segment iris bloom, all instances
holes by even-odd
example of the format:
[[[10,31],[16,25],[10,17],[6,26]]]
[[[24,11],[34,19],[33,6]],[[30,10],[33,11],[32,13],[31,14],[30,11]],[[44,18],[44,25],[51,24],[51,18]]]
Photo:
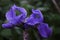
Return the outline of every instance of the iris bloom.
[[[28,17],[26,19],[27,14],[26,10],[24,8],[16,6],[15,4],[14,6],[12,6],[10,10],[6,13],[6,18],[8,22],[9,23],[2,24],[2,27],[5,28],[13,27],[14,26],[19,25],[23,22],[24,24],[25,22],[24,27],[28,26],[26,27],[30,27],[28,25],[34,26],[34,25],[38,24],[37,28],[39,32],[39,33],[42,37],[47,38],[51,35],[52,31],[52,29],[47,25],[49,24],[43,23],[43,21],[44,19],[42,14],[40,10],[36,9],[37,10],[32,9],[32,14]],[[17,11],[21,12],[21,14],[17,16],[16,17],[16,13],[15,10],[19,10]],[[27,25],[26,26],[26,24],[27,24]]]
[[[19,7],[15,5],[13,5],[10,10],[6,13],[6,18],[8,22],[9,23],[2,24],[3,29],[4,28],[8,28],[21,24],[23,22],[24,22],[25,19],[27,15],[27,13],[25,9],[21,7]],[[15,13],[16,10],[20,12],[21,14],[17,16],[16,15],[16,11]]]
[[[41,12],[39,12],[41,11],[37,9],[37,10],[32,9],[32,13],[29,18],[28,16],[25,20],[26,23],[30,25],[34,25],[40,23],[44,22],[43,21],[43,16]]]
[[[42,37],[47,38],[52,34],[52,28],[49,28],[48,24],[44,23],[43,22],[44,18],[43,20],[43,16],[40,10],[36,9],[37,10],[32,9],[32,13],[29,18],[28,16],[26,19],[26,24],[31,25],[35,26],[33,25],[38,24],[37,28],[39,33]]]
[[[51,36],[52,32],[52,28],[49,28],[48,24],[44,23],[40,23],[42,24],[39,24],[37,28],[39,32],[39,33],[42,37],[47,38],[50,36]]]

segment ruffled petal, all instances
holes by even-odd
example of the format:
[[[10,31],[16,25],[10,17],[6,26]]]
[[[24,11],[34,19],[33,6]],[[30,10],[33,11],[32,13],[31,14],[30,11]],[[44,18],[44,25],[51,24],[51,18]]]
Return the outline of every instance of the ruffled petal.
[[[40,24],[37,28],[39,32],[39,33],[42,37],[47,38],[52,34],[52,30],[53,29],[49,28],[48,24],[41,23],[43,24]]]
[[[28,25],[33,25],[43,22],[43,16],[41,12],[39,11],[41,10],[33,10],[32,8],[32,12],[34,12],[30,15],[31,16],[25,19],[25,23],[30,24]]]

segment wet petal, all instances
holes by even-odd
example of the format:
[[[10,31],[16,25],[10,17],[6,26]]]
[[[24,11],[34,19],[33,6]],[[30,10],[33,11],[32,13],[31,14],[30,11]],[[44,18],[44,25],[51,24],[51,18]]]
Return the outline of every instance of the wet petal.
[[[5,28],[10,28],[14,26],[10,23],[5,23],[7,24],[2,24],[2,27]]]
[[[48,24],[47,24],[41,23],[43,24],[40,24],[37,28],[39,32],[39,33],[42,37],[47,38],[52,34],[52,29],[49,28]]]
[[[41,10],[32,10],[33,13],[29,16],[31,17],[26,18],[25,22],[30,25],[33,25],[43,22],[43,16],[41,12],[39,11]]]

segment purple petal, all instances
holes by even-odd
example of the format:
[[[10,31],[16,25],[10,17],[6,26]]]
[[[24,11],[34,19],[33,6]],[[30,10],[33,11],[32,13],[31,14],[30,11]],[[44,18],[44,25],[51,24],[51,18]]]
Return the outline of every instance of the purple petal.
[[[8,21],[9,21],[16,17],[15,9],[15,5],[13,6],[12,7],[6,14],[6,17]]]
[[[10,23],[5,23],[7,24],[2,24],[2,27],[5,28],[10,28],[14,26]]]
[[[34,17],[40,20],[41,23],[43,20],[43,16],[40,10],[38,9],[34,10],[33,8],[32,11],[34,15]]]
[[[31,18],[26,18],[25,23],[29,25],[34,25],[38,23],[33,17],[29,17]]]
[[[6,13],[6,17],[8,21],[12,20],[13,18],[17,17],[21,20],[24,20],[26,18],[27,14],[26,10],[24,8],[16,6],[17,5],[13,5],[10,10]],[[16,13],[15,10],[19,11],[21,14],[17,16],[16,17]]]
[[[17,25],[19,25],[22,21],[23,23],[27,15],[27,13],[25,9],[21,7],[19,7],[15,5],[13,5],[10,10],[6,13],[6,19],[7,19],[9,23],[3,24],[2,25],[3,28],[8,28],[13,26],[14,24],[14,26]],[[17,16],[16,17],[16,13],[15,10],[19,10],[17,11],[21,12],[21,14]]]
[[[43,24],[40,24],[37,28],[39,32],[42,37],[47,38],[52,34],[52,29],[49,28],[48,24],[41,23]]]
[[[18,17],[20,21],[24,22],[24,21],[27,16],[27,12],[24,8],[20,7],[16,7],[16,10],[20,11],[22,13],[16,17]]]
[[[8,21],[14,25],[17,25],[21,23],[22,21],[23,23],[27,15],[27,13],[25,9],[21,7],[19,7],[15,5],[13,5],[10,10],[6,13],[6,17]],[[15,10],[19,11],[21,14],[17,16],[16,17],[16,13]]]
[[[27,15],[27,12],[24,8],[20,7],[17,6],[16,9],[17,10],[21,12],[21,14],[23,14]]]
[[[20,20],[17,22],[21,21],[24,22],[25,19],[27,15],[27,12],[24,8],[16,6],[17,5],[14,5],[15,9],[16,10],[20,12],[20,15],[16,16],[17,20]],[[14,9],[14,8],[13,7],[13,9]]]
[[[43,22],[43,16],[41,12],[39,11],[41,10],[33,10],[32,8],[32,12],[34,12],[29,16],[31,17],[26,18],[25,22],[30,25],[33,25]]]
[[[20,25],[21,23],[21,22],[18,17],[13,18],[10,22],[9,20],[9,22],[14,25]]]

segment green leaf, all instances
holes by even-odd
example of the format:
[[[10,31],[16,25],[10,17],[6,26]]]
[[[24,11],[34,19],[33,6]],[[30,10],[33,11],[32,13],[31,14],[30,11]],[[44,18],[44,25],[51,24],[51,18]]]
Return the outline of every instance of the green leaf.
[[[12,37],[11,30],[9,29],[5,29],[1,31],[1,36],[6,37],[8,37],[8,39],[11,35]]]

